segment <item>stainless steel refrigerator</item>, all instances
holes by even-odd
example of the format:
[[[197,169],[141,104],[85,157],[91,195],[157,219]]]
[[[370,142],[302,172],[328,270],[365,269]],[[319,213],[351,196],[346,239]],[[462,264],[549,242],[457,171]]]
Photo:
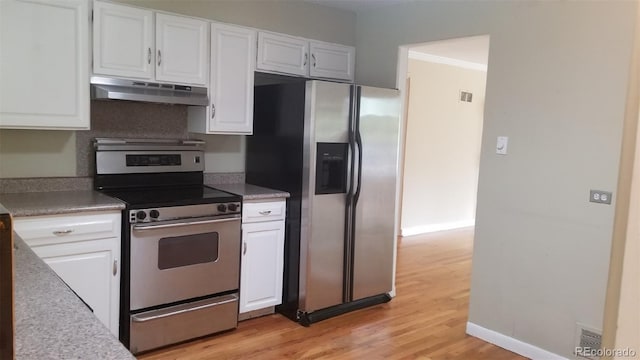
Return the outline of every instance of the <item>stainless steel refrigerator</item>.
[[[246,182],[291,192],[287,205],[283,302],[276,310],[305,325],[353,310],[388,301],[392,287],[396,188],[398,170],[400,105],[398,91],[322,81],[298,81],[288,79],[289,83],[255,86],[254,135],[246,138]]]

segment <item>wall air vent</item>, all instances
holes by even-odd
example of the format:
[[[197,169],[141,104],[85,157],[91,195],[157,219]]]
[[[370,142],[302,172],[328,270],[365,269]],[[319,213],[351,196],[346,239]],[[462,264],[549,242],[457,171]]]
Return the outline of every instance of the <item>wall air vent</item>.
[[[576,323],[575,355],[582,358],[591,359],[599,359],[598,353],[602,345],[602,335],[600,330],[578,323]]]

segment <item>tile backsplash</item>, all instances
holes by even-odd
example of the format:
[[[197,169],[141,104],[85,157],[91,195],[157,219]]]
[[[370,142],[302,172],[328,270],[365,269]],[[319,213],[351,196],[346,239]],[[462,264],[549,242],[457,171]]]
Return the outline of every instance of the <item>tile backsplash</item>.
[[[173,105],[135,102],[114,100],[109,101],[91,100],[91,130],[76,132],[76,168],[77,176],[93,176],[96,161],[93,156],[92,139],[99,137],[147,138],[186,138],[190,136],[187,130],[187,107],[183,105]]]

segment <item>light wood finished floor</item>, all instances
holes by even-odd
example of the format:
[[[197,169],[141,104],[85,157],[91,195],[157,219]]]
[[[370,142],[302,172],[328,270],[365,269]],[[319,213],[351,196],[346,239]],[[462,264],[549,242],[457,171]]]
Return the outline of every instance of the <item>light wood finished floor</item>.
[[[389,303],[350,313],[314,324],[310,328],[305,328],[277,314],[241,322],[236,330],[148,353],[138,357],[146,360],[169,359],[397,359],[478,359],[497,360],[526,359],[513,353],[465,334],[468,308],[473,234],[471,230],[458,230],[423,236],[417,236],[400,239],[398,253],[397,276],[397,296]]]

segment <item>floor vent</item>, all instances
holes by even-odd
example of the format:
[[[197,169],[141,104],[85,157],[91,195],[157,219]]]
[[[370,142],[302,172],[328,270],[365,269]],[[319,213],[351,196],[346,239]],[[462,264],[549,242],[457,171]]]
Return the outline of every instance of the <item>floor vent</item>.
[[[599,349],[601,349],[602,343],[602,338],[601,331],[591,327],[578,323],[576,323],[576,343],[575,354],[576,356],[588,359],[600,359],[597,355]]]

